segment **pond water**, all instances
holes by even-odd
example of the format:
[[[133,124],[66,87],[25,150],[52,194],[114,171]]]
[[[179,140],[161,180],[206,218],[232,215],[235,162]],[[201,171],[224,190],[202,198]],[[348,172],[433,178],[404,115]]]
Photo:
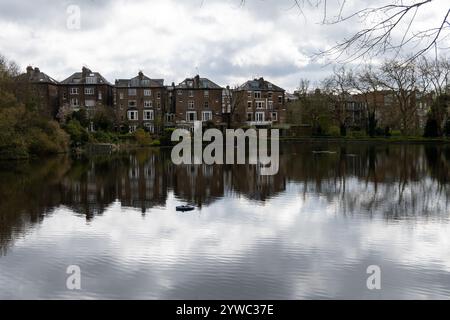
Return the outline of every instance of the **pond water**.
[[[309,299],[313,298],[400,299],[450,299],[450,147],[443,145],[373,144],[285,143],[280,148],[280,170],[276,176],[261,176],[253,165],[208,165],[176,166],[172,164],[169,149],[144,149],[128,153],[75,159],[61,157],[29,162],[0,164],[0,299],[23,298],[39,299],[112,298],[137,299]],[[67,268],[75,264],[81,269],[81,290],[67,290]],[[367,289],[367,268],[373,264],[381,269],[381,290]],[[189,212],[176,212],[175,207],[182,204],[193,204],[197,209]]]

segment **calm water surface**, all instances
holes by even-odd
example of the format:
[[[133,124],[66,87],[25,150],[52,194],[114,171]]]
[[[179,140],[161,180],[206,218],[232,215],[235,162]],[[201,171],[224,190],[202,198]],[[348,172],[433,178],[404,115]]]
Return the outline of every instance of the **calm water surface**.
[[[0,163],[0,298],[41,298],[228,299],[378,298],[423,299],[427,298],[450,299],[450,146],[390,145],[285,144],[281,146],[280,173],[272,177],[260,176],[255,166],[173,166],[169,150],[141,150],[127,154],[76,159],[64,157],[18,164]],[[66,290],[66,268],[70,265],[80,265],[82,276],[81,291]],[[380,265],[382,272],[382,289],[370,292],[366,286],[368,265]],[[187,203],[196,204],[197,210],[186,213],[175,212],[175,206]]]

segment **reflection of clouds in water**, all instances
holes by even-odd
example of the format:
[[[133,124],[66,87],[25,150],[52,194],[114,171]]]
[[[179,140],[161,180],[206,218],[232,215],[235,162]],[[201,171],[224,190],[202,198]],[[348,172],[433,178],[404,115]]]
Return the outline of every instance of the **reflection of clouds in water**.
[[[59,297],[186,298],[300,298],[323,297],[358,298],[413,298],[448,297],[450,293],[450,261],[449,224],[438,220],[419,218],[414,220],[392,221],[375,216],[370,218],[362,214],[349,217],[338,213],[339,202],[330,202],[318,196],[300,197],[301,189],[298,185],[288,184],[286,192],[259,206],[241,197],[223,199],[192,213],[177,213],[172,209],[180,202],[169,192],[166,210],[158,208],[149,209],[144,217],[134,209],[122,208],[116,203],[109,207],[105,213],[88,223],[63,208],[58,209],[38,227],[16,242],[13,250],[0,261],[3,270],[0,282],[12,285],[2,285],[1,297]],[[84,292],[75,293],[64,291],[64,265],[79,264],[82,268]],[[365,286],[366,275],[365,269],[370,263],[382,266],[383,288],[382,292],[369,292]],[[19,279],[25,279],[26,293],[12,290]],[[20,263],[25,258],[34,263]]]
[[[269,179],[259,177],[251,166],[175,167],[166,161],[164,152],[145,151],[122,158],[92,159],[76,162],[49,162],[37,168],[31,166],[21,173],[27,185],[18,184],[17,174],[1,171],[0,195],[6,200],[0,203],[2,247],[9,246],[8,250],[0,259],[0,297],[42,297],[167,298],[297,298],[326,297],[353,298],[448,298],[450,294],[449,219],[448,201],[449,193],[447,160],[444,149],[424,149],[420,146],[391,146],[388,151],[355,145],[339,152],[359,154],[350,160],[340,155],[313,157],[314,146],[288,145],[281,157],[280,174]],[[82,266],[82,292],[68,292],[65,288],[65,269],[70,263]],[[382,292],[369,292],[365,286],[367,265],[378,264],[382,269]],[[200,208],[190,213],[175,213],[175,205],[193,202]],[[23,189],[31,191],[23,202]],[[130,175],[131,167],[139,174]]]

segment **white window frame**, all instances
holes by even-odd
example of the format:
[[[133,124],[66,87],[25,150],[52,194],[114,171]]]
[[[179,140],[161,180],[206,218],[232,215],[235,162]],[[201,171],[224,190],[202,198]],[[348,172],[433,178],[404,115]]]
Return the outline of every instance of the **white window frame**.
[[[154,125],[151,123],[144,123],[144,127],[145,127],[147,128],[149,132],[154,133]]]
[[[264,122],[265,120],[265,112],[255,112],[255,121],[258,122]]]
[[[78,98],[71,98],[70,103],[71,106],[76,107],[80,105],[79,102]]]
[[[70,89],[70,94],[73,95],[78,95],[78,89],[77,87],[73,87],[71,88]]]
[[[264,101],[256,101],[255,103],[256,109],[264,109]]]
[[[85,95],[94,95],[95,91],[96,90],[92,87],[85,87],[84,90]]]
[[[98,100],[102,100],[102,93],[100,90],[98,93]]]
[[[255,91],[254,94],[254,98],[257,99],[261,99],[261,92],[259,91]]]
[[[188,103],[188,109],[195,109],[195,104],[193,100],[189,100]]]
[[[121,92],[119,94],[119,99],[124,99],[124,94],[125,93]]]
[[[195,111],[187,111],[186,114],[186,121],[188,122],[192,122],[197,120],[197,112]],[[191,121],[189,116],[190,114],[194,114],[194,119],[192,120]]]
[[[273,109],[273,101],[269,100],[271,101],[268,101],[268,109],[271,110]]]
[[[153,121],[154,119],[154,111],[152,110],[144,110],[143,113],[143,120],[146,121]]]
[[[135,100],[128,100],[128,107],[130,108],[137,107],[137,101]],[[134,104],[131,104],[132,103]]]
[[[153,108],[153,101],[151,100],[144,100],[144,108]]]
[[[273,112],[271,113],[272,121],[278,121],[278,113],[277,112]]]
[[[189,97],[194,97],[194,91],[193,90],[189,90]]]
[[[204,96],[205,98],[209,98],[209,90],[205,90],[204,92]]]
[[[128,120],[135,121],[139,120],[138,117],[138,111],[136,110],[130,110],[128,111],[127,112],[127,116]]]
[[[151,96],[151,90],[149,89],[144,89],[144,96]]]
[[[212,111],[202,111],[202,121],[204,122],[208,121],[212,121]],[[207,115],[209,116],[206,116]]]

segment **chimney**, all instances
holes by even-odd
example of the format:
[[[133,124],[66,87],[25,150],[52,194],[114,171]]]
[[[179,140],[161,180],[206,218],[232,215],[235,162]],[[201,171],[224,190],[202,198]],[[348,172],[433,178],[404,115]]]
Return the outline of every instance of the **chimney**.
[[[32,66],[28,66],[26,69],[28,75],[32,75],[31,74],[33,71],[33,67]]]
[[[37,67],[34,68],[35,73],[40,73],[40,69]]]
[[[83,77],[86,77],[90,72],[91,74],[91,70],[84,66],[82,68],[82,73]]]
[[[140,70],[138,74],[140,80],[142,80],[144,75],[143,76],[143,72]]]
[[[198,88],[200,85],[200,79],[199,75],[196,75],[194,78],[194,87]]]

